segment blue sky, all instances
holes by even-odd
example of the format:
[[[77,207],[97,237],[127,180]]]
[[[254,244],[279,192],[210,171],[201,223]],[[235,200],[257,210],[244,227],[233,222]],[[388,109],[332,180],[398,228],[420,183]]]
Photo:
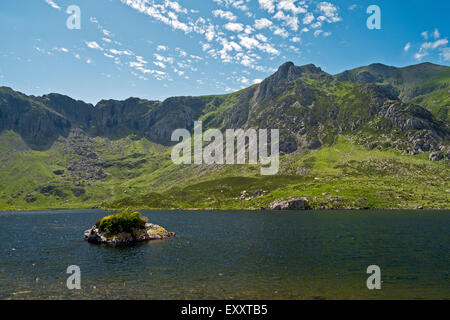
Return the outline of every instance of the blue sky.
[[[103,99],[125,99],[131,96],[155,100],[161,100],[170,96],[217,94],[231,92],[251,85],[270,75],[284,62],[292,61],[297,65],[312,63],[333,74],[359,66],[377,62],[397,66],[405,66],[426,61],[446,65],[450,65],[449,24],[450,1],[384,0],[357,1],[347,0],[314,1],[310,0],[81,0],[0,0],[0,86],[8,86],[27,94],[40,95],[55,91],[94,104]],[[381,8],[381,30],[370,30],[366,27],[367,7],[374,4]],[[77,5],[81,11],[81,30],[69,30],[65,21],[71,16],[65,12],[70,5]]]

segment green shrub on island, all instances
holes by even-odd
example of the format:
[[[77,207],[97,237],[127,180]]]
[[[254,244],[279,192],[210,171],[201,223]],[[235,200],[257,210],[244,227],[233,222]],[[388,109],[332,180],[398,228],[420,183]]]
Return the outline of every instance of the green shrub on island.
[[[102,232],[105,232],[111,235],[116,235],[124,232],[128,233],[132,233],[134,229],[144,229],[148,219],[142,217],[140,213],[127,209],[117,214],[111,215],[103,218],[96,223],[96,227]]]

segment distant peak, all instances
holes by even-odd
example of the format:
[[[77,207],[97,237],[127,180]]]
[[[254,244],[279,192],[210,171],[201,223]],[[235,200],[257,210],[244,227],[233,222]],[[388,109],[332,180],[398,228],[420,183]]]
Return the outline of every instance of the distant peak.
[[[294,63],[289,61],[283,64],[279,67],[277,72],[278,74],[282,74],[286,75],[290,72],[288,71],[294,68],[295,70],[295,66]]]
[[[279,69],[288,69],[292,67],[295,67],[294,63],[290,61],[289,61],[287,62],[286,62],[279,67]]]

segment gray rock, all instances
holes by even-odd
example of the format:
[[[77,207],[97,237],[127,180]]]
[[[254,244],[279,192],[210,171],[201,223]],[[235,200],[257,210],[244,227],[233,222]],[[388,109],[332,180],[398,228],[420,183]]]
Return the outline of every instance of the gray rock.
[[[145,229],[133,229],[131,233],[122,232],[116,235],[111,235],[105,232],[100,231],[95,225],[91,229],[84,231],[84,240],[94,244],[121,245],[130,245],[136,243],[154,240],[160,240],[170,238],[175,236],[175,233],[166,231],[165,229],[158,225],[148,223],[145,225]]]
[[[439,161],[443,159],[443,155],[441,153],[437,152],[432,152],[431,154],[430,152],[429,159],[431,161]]]
[[[291,197],[287,199],[278,199],[273,202],[269,205],[269,209],[272,210],[307,210],[308,206],[308,202],[306,199],[302,199],[294,197]]]
[[[253,193],[253,197],[260,197],[264,195],[264,191],[262,190],[258,190]]]

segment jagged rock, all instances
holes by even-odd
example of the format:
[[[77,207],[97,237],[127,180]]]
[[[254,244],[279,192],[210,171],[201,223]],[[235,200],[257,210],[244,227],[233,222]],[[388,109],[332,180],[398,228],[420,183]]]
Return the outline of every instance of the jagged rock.
[[[79,197],[87,192],[85,191],[87,190],[80,188],[73,188],[72,191],[74,195],[74,196]]]
[[[40,193],[49,196],[53,195],[58,197],[63,198],[67,197],[67,194],[55,186],[50,185],[48,186],[47,186],[40,188]]]
[[[314,140],[310,142],[308,146],[309,147],[307,148],[312,150],[320,148],[322,144],[321,143],[321,142],[317,140]]]
[[[443,159],[443,155],[441,153],[437,152],[432,152],[431,154],[430,152],[429,159],[431,161],[439,161]]]
[[[35,195],[33,194],[28,194],[25,196],[25,200],[27,203],[31,203],[36,201],[37,199]]]
[[[302,199],[294,197],[291,197],[287,199],[278,199],[273,202],[269,205],[269,209],[272,210],[307,210],[309,207],[308,202],[306,199]]]
[[[262,190],[258,190],[253,193],[253,197],[260,197],[264,195],[264,191]]]
[[[155,224],[147,223],[145,225],[145,229],[133,229],[131,233],[123,232],[112,236],[107,233],[100,231],[95,225],[90,229],[85,231],[84,236],[84,240],[96,244],[119,245],[128,245],[140,242],[155,240],[160,240],[170,238],[175,236],[175,233],[166,231],[163,227]]]

